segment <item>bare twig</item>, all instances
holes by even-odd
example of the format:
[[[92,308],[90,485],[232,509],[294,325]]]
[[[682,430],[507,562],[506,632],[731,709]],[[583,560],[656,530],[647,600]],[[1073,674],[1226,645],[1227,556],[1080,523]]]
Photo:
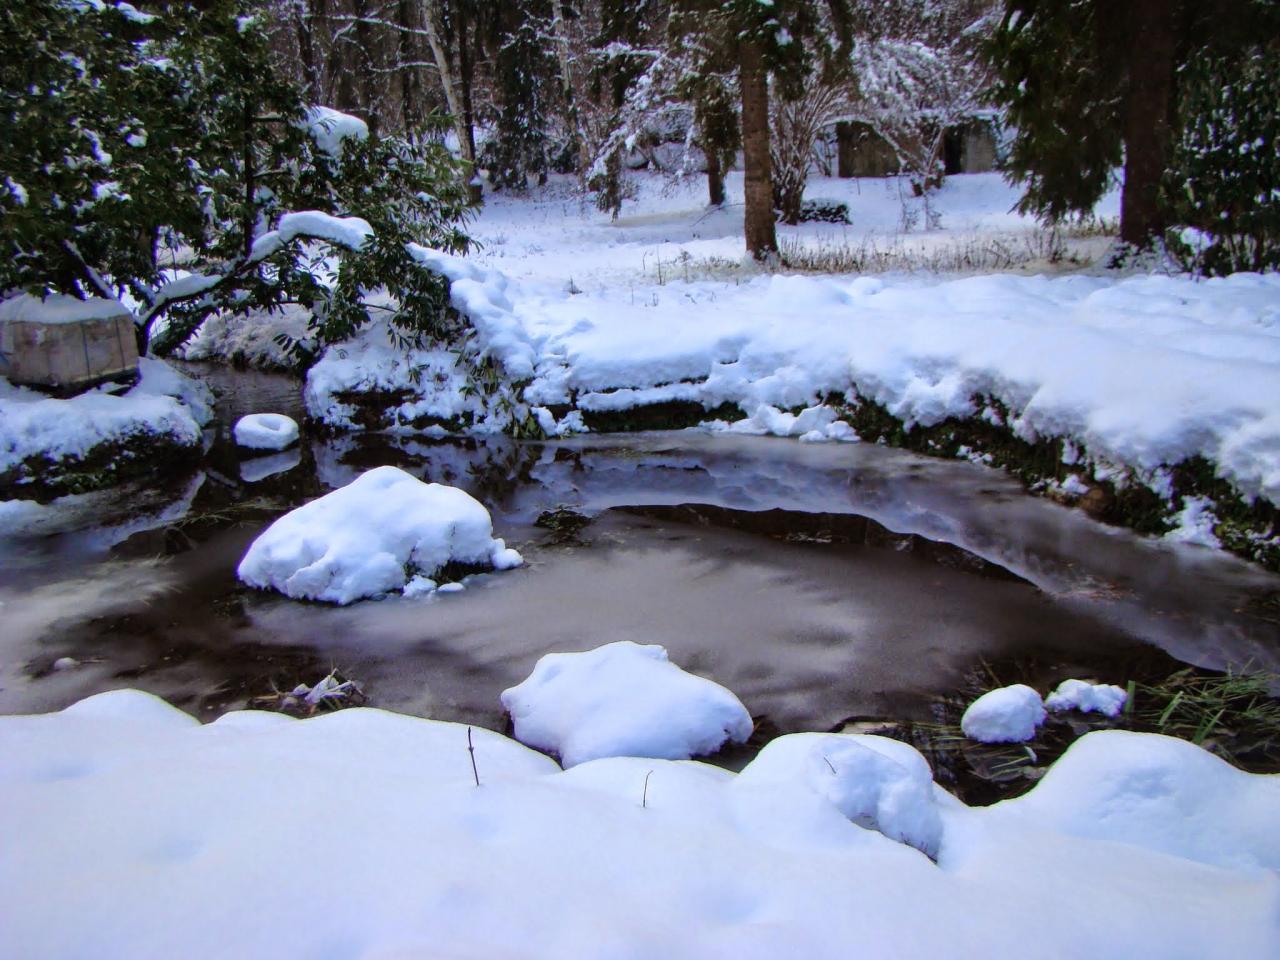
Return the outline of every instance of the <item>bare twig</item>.
[[[472,739],[472,729],[469,725],[467,728],[468,752],[469,751],[475,784],[478,788],[481,785],[476,764],[474,747]]]

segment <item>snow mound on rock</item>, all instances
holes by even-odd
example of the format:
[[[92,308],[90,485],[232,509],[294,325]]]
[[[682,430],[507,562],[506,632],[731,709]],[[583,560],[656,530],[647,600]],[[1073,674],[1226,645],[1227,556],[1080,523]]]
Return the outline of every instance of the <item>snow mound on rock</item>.
[[[248,414],[239,419],[234,427],[235,442],[240,446],[253,449],[282,450],[297,441],[299,434],[298,423],[284,414],[266,413]]]
[[[620,641],[581,653],[551,653],[540,658],[531,675],[524,682],[503,692],[500,700],[513,719],[516,739],[531,746],[558,754],[565,768],[596,758],[627,756],[679,760],[715,752],[728,740],[744,743],[754,728],[749,714],[737,697],[723,686],[688,673],[669,661],[667,651],[661,646]]]
[[[1224,868],[1280,870],[1280,776],[1253,775],[1239,770],[1200,747],[1186,741],[1160,735],[1106,730],[1091,732],[1073,743],[1028,795],[997,805],[1000,809],[1026,816],[1059,832],[1078,837],[1121,843]]]
[[[1045,705],[1049,710],[1060,711],[1074,709],[1084,712],[1097,712],[1109,717],[1115,717],[1121,712],[1127,699],[1127,692],[1119,686],[1093,683],[1076,679],[1069,679],[1063,681],[1045,700]]]
[[[319,600],[341,604],[402,589],[412,576],[432,573],[450,562],[502,570],[521,565],[520,555],[493,536],[489,511],[461,489],[425,483],[395,467],[383,466],[368,471],[344,487],[296,509],[277,520],[253,542],[237,569],[240,580],[253,587],[275,589],[294,599]]]
[[[1035,690],[1022,683],[990,691],[975,700],[967,709],[961,719],[961,727],[964,734],[971,739],[986,743],[1023,742],[1034,738],[1037,728],[1047,716],[1041,697]]]
[[[850,821],[936,857],[942,842],[943,826],[935,801],[932,771],[924,757],[908,744],[874,735],[792,734],[771,741],[741,773],[736,782],[744,787],[771,784],[799,785],[826,799]]]

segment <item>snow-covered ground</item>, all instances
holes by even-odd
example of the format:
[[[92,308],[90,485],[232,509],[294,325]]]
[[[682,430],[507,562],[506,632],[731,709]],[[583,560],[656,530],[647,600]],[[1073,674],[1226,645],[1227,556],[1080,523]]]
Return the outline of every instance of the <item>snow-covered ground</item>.
[[[8,474],[14,490],[21,492],[22,485],[41,480],[44,470],[56,470],[63,464],[80,462],[97,451],[141,442],[189,448],[200,445],[203,427],[212,417],[212,395],[206,387],[157,359],[143,358],[139,361],[140,382],[121,395],[100,387],[67,399],[52,398],[29,388],[15,386],[0,376],[0,478]]]
[[[969,808],[932,784],[925,759],[898,742],[857,735],[799,735],[776,740],[738,776],[698,762],[612,757],[562,771],[549,759],[488,730],[355,708],[304,721],[256,712],[234,712],[207,726],[143,693],[118,691],[91,698],[53,715],[0,717],[0,807],[9,828],[0,862],[0,914],[5,917],[4,954],[23,958],[258,957],[293,955],[368,960],[505,957],[662,958],[1026,957],[1049,958],[1258,958],[1280,956],[1280,778],[1238,772],[1194,745],[1153,735],[1095,732],[1078,741],[1027,796],[988,808]]]
[[[455,389],[471,362],[438,351],[396,355],[379,329],[327,353],[311,374],[307,406],[333,426],[352,427],[355,409],[335,399],[345,391],[403,390],[383,424],[398,432],[445,431],[448,417],[472,430],[523,429],[533,422],[552,435],[573,432],[608,415],[672,402],[707,411],[708,428],[721,428],[710,411],[730,403],[749,418],[731,429],[823,439],[854,439],[848,428],[831,429],[836,410],[820,408],[799,422],[789,413],[834,399],[848,411],[870,402],[908,430],[954,421],[982,422],[1015,441],[1063,441],[1060,468],[1070,474],[1059,495],[1076,499],[1097,483],[1140,483],[1159,495],[1180,538],[1214,545],[1214,504],[1190,489],[1175,489],[1168,468],[1201,456],[1243,497],[1280,501],[1280,276],[1245,274],[1210,280],[1161,273],[1066,270],[1041,261],[1041,272],[894,272],[875,275],[768,273],[742,264],[741,209],[706,211],[695,181],[664,194],[652,178],[617,222],[583,206],[559,183],[534,199],[491,195],[473,228],[483,248],[464,262],[441,257],[432,262],[455,278],[454,303],[478,325],[474,352],[499,358],[523,392],[484,407],[479,395]],[[1016,193],[993,174],[951,177],[932,203],[938,227],[902,233],[903,210],[920,212],[921,200],[901,198],[895,180],[817,180],[809,194],[847,201],[853,225],[811,224],[781,229],[782,242],[814,249],[890,244],[911,245],[927,263],[929,251],[1030,241],[1039,228],[1013,212]],[[988,451],[965,447],[960,454],[980,457]]]

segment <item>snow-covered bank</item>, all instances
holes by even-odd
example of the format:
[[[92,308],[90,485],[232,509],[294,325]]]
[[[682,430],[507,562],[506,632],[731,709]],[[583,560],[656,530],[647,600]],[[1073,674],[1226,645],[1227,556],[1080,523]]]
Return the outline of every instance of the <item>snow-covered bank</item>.
[[[376,330],[327,353],[308,380],[310,413],[339,428],[363,425],[403,432],[527,428],[531,412],[544,432],[674,426],[747,415],[754,432],[776,432],[788,412],[827,404],[808,418],[824,427],[805,439],[827,439],[837,416],[864,436],[934,453],[993,459],[1073,500],[1099,486],[1114,501],[1118,491],[1146,490],[1140,508],[1116,507],[1107,518],[1155,531],[1176,526],[1190,504],[1196,504],[1197,539],[1212,542],[1214,517],[1238,524],[1216,535],[1239,553],[1262,557],[1277,549],[1266,511],[1255,524],[1248,515],[1252,500],[1280,501],[1280,277],[1242,274],[1224,278],[988,275],[968,278],[759,276],[739,285],[706,281],[651,287],[641,297],[623,288],[571,293],[534,284],[500,284],[503,296],[477,306],[454,295],[460,311],[482,318],[475,349],[522,373],[522,391],[495,404],[461,385],[464,365],[453,355],[394,352]],[[355,403],[364,394],[382,413],[362,415]],[[491,271],[483,271],[485,288],[500,286]]]
[[[969,808],[927,782],[927,766],[910,748],[874,737],[783,738],[738,777],[701,763],[619,758],[584,763],[568,771],[504,737],[476,728],[474,775],[464,727],[357,708],[302,722],[259,712],[234,713],[206,726],[144,694],[117,692],[92,698],[55,715],[0,717],[0,805],[14,830],[0,861],[0,902],[7,952],[22,957],[265,957],[288,953],[350,957],[846,957],[851,952],[879,957],[1212,958],[1269,957],[1280,953],[1280,778],[1239,773],[1193,745],[1150,735],[1098,733],[1084,737],[1026,797],[985,809]],[[909,843],[929,838],[937,839],[936,864]]]
[[[188,466],[195,462],[202,437],[201,427],[212,417],[212,396],[207,388],[159,360],[143,357],[139,362],[140,382],[120,396],[98,388],[67,399],[51,398],[0,379],[0,498],[46,500],[62,495],[87,492],[140,476],[163,472],[165,465]]]

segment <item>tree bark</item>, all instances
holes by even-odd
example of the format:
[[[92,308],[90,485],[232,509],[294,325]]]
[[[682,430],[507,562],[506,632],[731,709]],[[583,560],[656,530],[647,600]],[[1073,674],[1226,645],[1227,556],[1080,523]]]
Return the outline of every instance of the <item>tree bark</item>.
[[[454,85],[451,66],[440,37],[439,20],[439,0],[426,0],[424,8],[424,25],[445,96],[459,142],[459,148],[464,160],[469,164],[474,164],[474,153],[471,139],[468,135],[465,122],[465,115]]]
[[[1129,81],[1125,102],[1125,178],[1121,201],[1121,241],[1140,247],[1148,246],[1163,233],[1165,226],[1159,195],[1160,184],[1167,165],[1171,142],[1170,114],[1175,82],[1176,10],[1167,0],[1133,0],[1129,12],[1128,34],[1130,53]]]
[[[744,227],[746,246],[751,256],[758,261],[773,259],[777,254],[770,148],[768,93],[768,76],[759,42],[744,40],[739,45],[739,70],[742,105],[742,131],[745,178],[745,206]]]
[[[709,203],[713,206],[723,206],[726,201],[726,195],[723,171],[721,164],[721,158],[716,150],[705,150]]]
[[[853,178],[855,174],[857,140],[853,125],[848,122],[837,122],[836,127],[837,159],[837,177],[842,178]]]

